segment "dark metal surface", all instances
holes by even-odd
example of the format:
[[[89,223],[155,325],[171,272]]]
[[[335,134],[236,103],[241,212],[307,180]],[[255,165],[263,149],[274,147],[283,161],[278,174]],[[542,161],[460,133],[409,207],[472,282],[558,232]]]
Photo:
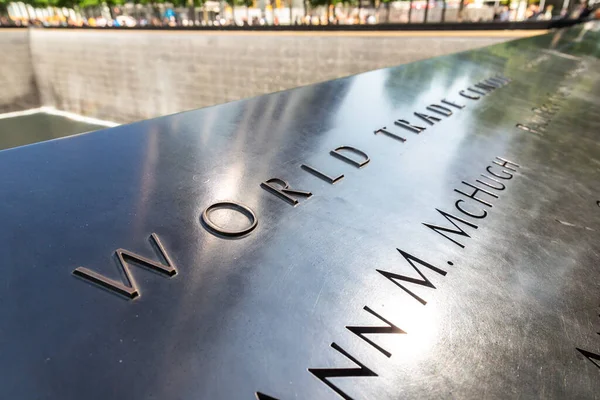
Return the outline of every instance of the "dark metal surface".
[[[598,24],[547,35],[223,105],[0,152],[2,283],[0,287],[0,340],[2,380],[0,399],[253,399],[257,391],[279,399],[351,398],[372,399],[425,398],[600,398],[600,369],[592,362],[600,350],[600,262],[600,220],[599,73]],[[512,80],[493,80],[499,88],[492,90],[474,86],[497,73]],[[244,238],[234,232],[248,228],[253,217],[257,223]],[[489,93],[476,100],[459,95],[479,96],[468,88]],[[348,145],[367,154],[369,162],[360,154],[340,147]],[[473,200],[470,184],[482,188]],[[465,234],[451,233],[453,221]],[[230,200],[227,208],[208,206]],[[351,159],[330,155],[333,150]],[[427,114],[429,122],[413,113]]]

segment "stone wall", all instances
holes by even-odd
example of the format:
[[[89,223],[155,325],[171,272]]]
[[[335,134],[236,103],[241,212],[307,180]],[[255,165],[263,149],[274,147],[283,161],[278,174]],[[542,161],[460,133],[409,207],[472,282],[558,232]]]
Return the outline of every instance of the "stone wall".
[[[1,113],[40,107],[40,100],[38,94],[29,45],[29,32],[25,29],[8,29],[4,28],[0,30],[0,50],[4,59],[0,64],[0,113]]]
[[[58,109],[118,122],[128,122],[217,104],[318,82],[376,69],[488,45],[507,40],[506,36],[490,36],[440,37],[438,33],[424,33],[411,36],[386,36],[376,32],[371,35],[347,33],[337,34],[314,33],[224,32],[210,32],[63,30],[37,30],[31,31],[31,52],[43,104]]]

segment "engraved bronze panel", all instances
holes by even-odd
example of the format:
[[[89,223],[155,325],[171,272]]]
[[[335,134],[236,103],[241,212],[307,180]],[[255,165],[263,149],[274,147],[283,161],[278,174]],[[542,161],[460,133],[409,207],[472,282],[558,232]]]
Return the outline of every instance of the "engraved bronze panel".
[[[0,292],[1,399],[253,399],[594,398],[600,396],[600,144],[600,98],[599,25],[587,24],[545,35],[213,107],[0,152],[2,282]]]

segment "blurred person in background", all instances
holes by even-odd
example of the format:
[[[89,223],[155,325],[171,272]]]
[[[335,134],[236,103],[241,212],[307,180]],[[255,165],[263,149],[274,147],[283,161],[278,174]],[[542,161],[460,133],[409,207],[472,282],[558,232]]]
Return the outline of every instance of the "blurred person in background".
[[[510,12],[509,7],[505,5],[506,6],[502,6],[497,9],[495,14],[494,15],[494,21],[504,22],[509,21],[510,16]]]
[[[589,1],[583,1],[580,8],[579,13],[580,14],[576,17],[580,20],[584,20],[594,16],[595,11],[597,7],[597,4],[593,6],[589,5]]]
[[[527,10],[525,15],[527,20],[536,20],[540,17],[541,13],[538,5],[533,4],[532,3]]]
[[[544,20],[550,20],[553,18],[552,14],[554,6],[552,5],[548,5],[544,14]]]

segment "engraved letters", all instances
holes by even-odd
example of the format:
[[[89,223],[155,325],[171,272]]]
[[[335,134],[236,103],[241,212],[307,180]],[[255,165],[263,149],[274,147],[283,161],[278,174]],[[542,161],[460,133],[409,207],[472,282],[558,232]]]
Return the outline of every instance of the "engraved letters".
[[[519,165],[515,163],[505,159],[501,157],[496,157],[496,160],[491,161],[497,165],[502,166],[509,170],[516,172],[517,170],[513,167],[519,167]]]
[[[464,248],[465,246],[459,242],[443,233],[444,232],[454,234],[465,237],[470,238],[470,235],[463,230],[456,222],[459,222],[477,230],[478,226],[465,220],[441,210],[437,209],[436,210],[453,225],[456,229],[449,228],[431,224],[425,223],[422,224],[431,229],[437,233],[445,237],[449,240],[458,245],[459,247]]]
[[[383,354],[387,357],[391,357],[391,353],[375,343],[364,335],[367,334],[390,334],[388,333],[402,334],[407,333],[402,330],[376,313],[367,306],[366,305],[363,309],[379,319],[389,326],[346,326],[346,328],[364,340]]]
[[[459,211],[473,218],[480,219],[486,218],[487,214],[488,214],[486,210],[482,209],[481,211],[484,212],[480,215],[474,214],[464,209],[460,204],[466,201],[464,200],[460,199],[456,201],[455,206]]]
[[[517,123],[516,127],[524,131],[536,134],[541,134],[546,131],[546,127],[550,124],[554,116],[560,109],[559,103],[567,98],[570,94],[570,81],[580,72],[575,72],[574,74],[570,73],[566,75],[566,80],[553,95],[552,93],[549,98],[547,98],[545,103],[538,107],[533,107],[532,110],[534,115],[529,117],[527,123]],[[581,62],[574,71],[578,71],[585,70],[585,66]]]
[[[485,91],[489,92],[488,93],[496,89],[496,87],[485,82],[485,81],[483,82],[482,82],[475,84],[475,87],[482,89]]]
[[[373,377],[378,376],[377,374],[368,368],[334,342],[330,346],[343,355],[359,367],[357,368],[310,368],[307,370],[333,390],[345,400],[351,400],[353,399],[331,382],[328,378],[345,377]]]
[[[488,166],[487,168],[486,166],[486,171],[490,174],[497,178],[502,179],[510,180],[513,176],[512,174],[505,170],[503,170],[501,171],[502,175],[498,175],[497,173],[492,170],[493,166]]]
[[[264,394],[260,392],[256,392],[255,395],[257,400],[278,400],[277,398]]]
[[[432,104],[426,108],[429,110],[445,116],[447,117],[452,115],[453,114],[452,110],[447,107],[441,106],[436,104]]]
[[[441,121],[441,118],[436,117],[421,113],[415,112],[414,114],[422,119],[431,125],[434,125],[434,123]]]
[[[475,96],[468,94],[463,90],[462,90],[458,93],[462,96],[469,99],[476,100],[480,99],[480,96]]]
[[[373,134],[382,133],[386,135],[402,142],[405,142],[406,140],[405,138],[389,131],[388,131],[386,126],[383,127],[373,132],[375,133]]]
[[[465,196],[475,200],[489,207],[492,207],[492,204],[478,197],[477,198],[477,193],[481,191],[482,193],[486,193],[486,194],[495,198],[498,198],[498,196],[484,189],[478,187],[467,182],[463,181],[462,180],[462,184],[464,184],[474,189],[476,189],[470,194],[468,194],[460,190],[456,189],[454,189],[454,191]]]
[[[507,78],[496,76],[476,84],[485,91],[468,88],[469,91],[483,95],[488,93],[507,84],[510,80]],[[404,129],[418,134],[426,130],[426,127],[415,125],[405,119],[400,118],[394,121],[395,125]],[[453,112],[451,108],[437,104],[431,104],[425,108],[435,113],[448,117],[452,116]],[[413,114],[430,125],[434,125],[442,120],[441,118],[419,112],[413,112]],[[390,131],[385,126],[374,131],[375,134],[382,133],[404,143],[407,139]],[[465,106],[442,98],[441,103],[455,108],[459,110],[465,108]],[[474,96],[462,90],[458,93],[464,97],[474,100],[478,100],[481,96]]]
[[[460,109],[462,109],[466,106],[458,104],[447,100],[446,99],[442,99],[441,102],[445,104],[450,105],[454,107]]]
[[[486,168],[487,174],[480,174],[482,179],[475,179],[476,185],[463,180],[460,187],[453,190],[461,196],[454,204],[455,210],[448,212],[434,208],[446,221],[439,224],[422,223],[428,228],[460,247],[466,247],[461,241],[471,238],[469,229],[479,229],[473,220],[482,220],[486,218],[494,200],[499,198],[498,194],[507,188],[506,182],[512,178],[521,166],[504,158],[496,157]],[[155,261],[126,250],[118,249],[116,253],[124,277],[124,281],[112,280],[83,266],[72,271],[74,275],[132,299],[141,295],[140,291],[129,268],[132,264],[145,267],[171,277],[177,273],[175,266],[156,235],[152,232],[151,239],[163,261]],[[200,219],[205,229],[216,236],[226,238],[241,238],[256,230],[258,219],[254,212],[247,206],[231,201],[221,201],[210,205],[202,212]],[[437,267],[402,250],[396,249],[413,270],[406,274],[381,268],[371,272],[390,281],[423,306],[427,305],[427,301],[417,293],[424,288],[427,293],[436,288],[431,279],[448,275],[446,271]],[[375,135],[385,135],[403,143],[408,140],[393,131],[407,130],[418,134],[452,116],[467,106],[442,98],[438,104],[433,103],[425,107],[430,113],[413,112],[412,123],[396,114],[391,131],[385,126],[374,131]],[[352,398],[332,382],[331,378],[356,377],[377,377],[377,373],[360,362],[334,342],[330,346],[356,366],[348,368],[308,368],[309,372],[344,399]],[[370,335],[407,333],[368,307],[362,309],[380,321],[367,326],[351,325],[346,326],[347,330],[361,339],[360,344],[389,358],[392,353],[374,341]],[[313,195],[311,191],[295,189],[286,180],[276,177],[261,182],[260,186],[269,193],[295,207]],[[330,151],[330,155],[359,169],[365,167],[371,160],[366,152],[351,146],[341,146]],[[492,77],[475,84],[473,88],[459,91],[459,95],[470,100],[477,100],[508,83],[508,78]],[[217,223],[214,212],[226,209],[242,215],[249,221],[243,228],[230,229]],[[304,163],[299,167],[306,172],[332,185],[344,179],[344,174],[331,174]],[[555,108],[546,104],[533,111],[544,118],[553,113]],[[275,398],[257,391],[255,395],[258,400],[276,400]],[[590,360],[600,360],[600,356],[577,349]],[[400,296],[407,297],[396,289]]]
[[[599,369],[600,369],[600,354],[596,354],[579,348],[576,348],[580,353]]]
[[[361,168],[370,162],[370,159],[367,154],[360,150],[350,146],[340,146],[330,152],[331,155],[340,159],[358,168]],[[344,152],[360,156],[363,160],[356,160],[356,156],[350,157],[344,154]]]
[[[407,120],[399,119],[395,121],[394,120],[394,124],[398,126],[413,132],[415,133],[419,133],[426,129],[425,127],[418,126],[410,124]]]
[[[210,232],[219,236],[222,236],[230,238],[239,238],[248,234],[256,228],[257,224],[257,219],[253,211],[248,207],[241,204],[230,201],[222,201],[211,205],[204,210],[201,217],[202,221]],[[228,209],[239,213],[247,217],[249,221],[249,225],[244,228],[236,230],[231,230],[214,223],[210,217],[210,213],[219,209]]]
[[[485,95],[488,93],[480,90],[473,89],[469,87],[468,89],[467,87],[467,90],[480,95]]]
[[[453,225],[456,229],[430,224],[432,223],[422,223],[427,227],[464,249],[464,245],[445,233],[461,236],[470,239],[470,235],[457,223],[461,223],[477,230],[478,226],[466,220],[449,213],[436,209],[440,213]],[[501,157],[496,157],[492,162],[493,165],[486,166],[486,171],[491,175],[499,179],[506,180],[510,180],[514,175],[508,171],[516,172],[520,166],[516,163]],[[498,199],[498,195],[487,189],[462,181],[461,183],[473,189],[470,194],[458,189],[454,189],[454,191],[478,203],[490,208],[492,208],[491,199],[487,198],[477,197],[478,193],[484,194],[494,199]],[[455,208],[463,214],[469,217],[477,219],[483,219],[487,217],[488,213],[484,208],[478,213],[467,210],[463,204],[468,200],[460,199],[455,202]],[[483,185],[487,188],[497,191],[502,191],[506,189],[506,185],[500,181],[485,174],[479,174],[487,180],[486,182],[476,178],[476,182]],[[498,167],[506,168],[497,173]]]
[[[475,181],[496,190],[505,190],[506,186],[506,185],[499,181],[484,174],[480,175],[490,181],[494,182],[494,184],[491,184],[487,182],[482,181],[478,179]]]
[[[410,284],[418,285],[432,289],[437,289],[419,268],[417,264],[445,277],[447,272],[402,250],[397,249],[404,258],[416,272],[420,278],[406,276],[399,273],[378,269],[376,271],[399,287],[424,306],[428,302],[404,285]],[[356,368],[308,368],[311,373],[344,399],[348,400],[352,398],[331,382],[329,378],[346,377],[366,377],[377,376],[377,374],[358,361],[334,342],[330,346],[360,367]],[[366,305],[363,309],[384,322],[388,326],[346,326],[347,329],[359,337],[375,349],[387,357],[391,357],[391,352],[378,345],[365,335],[372,334],[394,333],[401,334],[405,332],[373,311]],[[458,224],[475,229],[479,227],[471,222],[441,210],[436,209],[454,228],[425,223],[426,226],[462,248],[464,245],[448,235],[456,235],[468,238],[472,237]],[[489,213],[484,209],[479,209],[479,212],[472,211],[472,205],[464,204],[468,200],[460,199],[455,202],[456,209],[466,216],[477,219],[485,219]],[[486,194],[493,198],[499,197],[488,190],[463,181],[463,183],[475,190],[470,195],[455,188],[458,193],[491,208],[490,203],[476,196],[478,192]],[[478,85],[488,92],[505,85],[510,81],[506,78],[495,77]],[[346,146],[342,146],[332,151],[331,154],[359,168],[364,165],[370,160],[366,154],[360,151],[354,152],[363,155],[364,160],[362,164],[338,152]],[[487,181],[477,180],[475,181],[492,190],[504,190],[507,185],[487,175],[481,174]],[[395,125],[415,133],[425,131],[425,127],[415,125],[404,119],[396,119]],[[432,103],[427,109],[447,117],[454,115],[451,108]],[[517,164],[499,157],[491,163],[514,172]],[[374,131],[375,136],[380,133],[405,143],[406,139],[392,132],[385,126]],[[333,178],[304,164],[301,168],[331,183],[335,183]],[[413,113],[430,125],[441,122],[441,118],[417,112]],[[493,176],[500,179],[510,179],[514,176],[503,168],[499,175],[491,171],[492,165],[485,169]],[[466,106],[443,99],[442,103],[460,110]],[[459,95],[476,101],[481,96],[473,96],[461,90]],[[469,88],[469,91],[483,95],[484,92]],[[450,260],[447,265],[455,265]]]
[[[161,256],[166,261],[166,265],[142,256],[124,249],[117,249],[115,252],[119,261],[122,270],[125,276],[126,284],[122,282],[108,278],[85,267],[79,267],[74,270],[72,274],[99,285],[107,289],[132,299],[137,298],[141,294],[137,286],[129,269],[129,264],[128,260],[145,267],[156,271],[170,277],[174,276],[177,272],[174,264],[164,249],[157,235],[153,232],[150,237],[158,249]]]
[[[527,126],[520,123],[517,123],[515,126],[520,129],[525,131],[533,133],[538,134],[545,129],[539,126],[533,127]]]
[[[345,177],[342,173],[336,177],[332,177],[318,170],[317,169],[305,164],[302,164],[301,167],[304,170],[321,179],[322,179],[331,184],[334,184],[338,182]]]
[[[434,289],[436,288],[431,282],[416,266],[413,261],[418,263],[443,276],[446,276],[446,271],[440,269],[401,250],[397,249],[422,279],[413,278],[387,271],[379,270],[376,270],[395,284],[422,304],[425,305],[427,302],[423,299],[404,286],[400,281],[416,284]]]
[[[294,206],[300,204],[296,197],[301,197],[308,198],[312,196],[312,193],[307,191],[297,190],[291,188],[288,182],[278,178],[272,178],[260,184],[264,189]],[[279,188],[275,186],[276,184]]]
[[[577,347],[576,350],[581,354],[599,369],[600,369],[600,354],[597,354]],[[596,202],[598,203],[596,204],[600,206],[600,202]],[[597,332],[598,335],[600,335],[600,332]],[[597,316],[600,317],[600,314]]]

